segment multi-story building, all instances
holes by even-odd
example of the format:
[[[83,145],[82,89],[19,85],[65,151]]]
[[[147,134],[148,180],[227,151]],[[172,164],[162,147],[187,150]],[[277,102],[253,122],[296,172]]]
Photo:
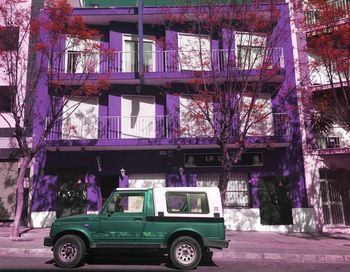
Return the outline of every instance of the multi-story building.
[[[0,15],[0,222],[11,222],[14,218],[16,202],[16,181],[18,173],[19,163],[19,150],[17,142],[14,137],[15,126],[15,122],[13,114],[13,108],[17,106],[17,110],[23,102],[25,94],[25,85],[27,78],[27,63],[29,43],[29,36],[24,26],[28,23],[25,19],[26,12],[30,10],[32,2],[28,0],[21,3],[12,3],[9,1],[1,1],[2,9]],[[10,83],[18,85],[17,96],[14,96],[14,92],[10,88]],[[24,22],[14,20],[15,14],[23,16]],[[27,198],[29,194],[29,185],[26,181],[25,188],[25,194]],[[20,57],[16,61],[16,55]],[[26,176],[29,177],[29,170]],[[23,215],[27,215],[26,210]]]
[[[349,27],[350,2],[346,0],[336,0],[332,1],[314,1],[313,5],[304,6],[301,13],[297,8],[299,14],[295,16],[301,20],[294,20],[298,26],[299,30],[304,32],[306,39],[299,44],[300,55],[304,55],[300,58],[299,80],[304,82],[304,98],[300,97],[300,103],[303,120],[303,143],[306,181],[309,203],[315,210],[318,230],[328,232],[340,231],[349,232],[350,220],[350,126],[350,89],[349,82],[350,70]],[[319,131],[310,129],[311,117],[316,115],[316,120],[322,118],[332,126],[328,129]],[[312,104],[312,111],[310,115],[310,100]],[[321,47],[320,43],[325,43]]]
[[[60,120],[56,123],[46,141],[44,150],[36,158],[34,169],[35,180],[33,185],[32,222],[34,227],[49,226],[54,218],[79,212],[94,213],[98,211],[113,188],[121,187],[176,186],[217,186],[221,172],[219,147],[210,131],[198,134],[198,123],[188,119],[186,113],[191,103],[186,86],[204,74],[216,71],[217,79],[224,82],[228,67],[223,62],[232,54],[233,64],[229,71],[236,79],[248,72],[247,81],[258,83],[260,64],[248,69],[238,56],[244,51],[250,53],[251,59],[260,59],[253,44],[245,43],[249,40],[263,40],[264,31],[251,33],[247,27],[242,26],[230,32],[235,42],[233,47],[228,47],[228,34],[223,35],[203,36],[187,27],[194,18],[201,20],[197,5],[185,10],[179,2],[163,1],[145,1],[141,17],[135,1],[85,1],[82,6],[74,8],[73,15],[81,16],[86,24],[101,31],[102,37],[93,41],[109,50],[103,53],[81,51],[78,43],[64,54],[52,71],[64,76],[76,76],[76,85],[84,69],[78,62],[83,63],[90,58],[99,62],[90,71],[92,78],[102,74],[108,75],[110,86],[108,91],[94,97],[71,97]],[[267,51],[273,52],[267,67],[269,78],[258,99],[266,112],[271,112],[268,119],[248,133],[246,141],[248,149],[231,173],[225,201],[225,218],[228,229],[247,230],[315,231],[313,209],[308,208],[304,174],[304,168],[294,72],[294,55],[288,3],[278,2],[273,4],[275,21],[272,25],[272,36],[279,37]],[[49,117],[49,98],[51,94],[49,85],[41,84],[37,91],[37,115]],[[252,5],[246,15],[271,16],[271,1]],[[43,129],[44,124],[34,120],[34,139]],[[169,26],[164,23],[171,15],[182,21]],[[204,58],[212,65],[204,65],[198,56],[197,52],[205,52]],[[143,54],[143,69],[139,70],[138,61]],[[143,41],[143,52],[139,51],[140,36]],[[63,43],[70,44],[72,37],[66,37]],[[241,14],[232,20],[238,21],[245,17]],[[224,27],[217,30],[220,34],[228,31]],[[68,84],[63,80],[54,84]],[[231,124],[234,138],[234,134],[235,124]],[[138,24],[142,17],[142,27]],[[74,112],[69,109],[77,106]]]

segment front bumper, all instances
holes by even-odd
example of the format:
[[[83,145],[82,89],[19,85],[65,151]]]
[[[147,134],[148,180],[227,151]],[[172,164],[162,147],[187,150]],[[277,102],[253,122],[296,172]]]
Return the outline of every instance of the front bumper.
[[[51,237],[44,237],[44,246],[51,247],[53,246],[53,240],[55,240]]]
[[[204,241],[203,242],[205,247],[212,248],[222,249],[223,248],[228,248],[229,242],[231,241],[227,240],[210,240],[204,239]]]

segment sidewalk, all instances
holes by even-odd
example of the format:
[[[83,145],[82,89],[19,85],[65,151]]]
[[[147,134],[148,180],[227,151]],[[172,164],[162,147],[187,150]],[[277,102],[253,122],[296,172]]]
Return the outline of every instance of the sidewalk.
[[[229,248],[221,250],[213,250],[213,259],[238,260],[268,260],[292,262],[350,262],[350,235],[338,234],[332,234],[328,235],[324,234],[286,233],[264,232],[235,232],[229,231],[225,238],[231,240]],[[21,228],[21,237],[17,239],[10,237],[11,228],[7,227],[0,227],[0,255],[15,255],[36,256],[52,258],[52,253],[51,249],[43,246],[43,238],[49,234],[49,228],[39,229],[35,229]]]

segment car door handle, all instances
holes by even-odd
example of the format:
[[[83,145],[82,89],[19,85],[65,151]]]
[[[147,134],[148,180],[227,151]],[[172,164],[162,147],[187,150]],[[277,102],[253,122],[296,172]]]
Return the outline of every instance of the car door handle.
[[[142,221],[142,217],[135,217],[134,220],[137,221]]]

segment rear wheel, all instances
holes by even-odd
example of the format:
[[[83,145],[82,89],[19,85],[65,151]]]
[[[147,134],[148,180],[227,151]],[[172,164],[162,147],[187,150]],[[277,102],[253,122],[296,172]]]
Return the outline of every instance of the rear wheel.
[[[54,246],[54,259],[56,263],[59,267],[66,268],[72,268],[78,265],[82,261],[85,256],[86,251],[86,247],[84,242],[79,236],[75,235],[65,235],[58,239]]]
[[[170,258],[175,267],[181,269],[187,270],[188,269],[192,269],[196,267],[200,261],[202,256],[202,251],[200,246],[198,242],[194,238],[187,236],[183,236],[178,238],[173,241],[170,247]]]

